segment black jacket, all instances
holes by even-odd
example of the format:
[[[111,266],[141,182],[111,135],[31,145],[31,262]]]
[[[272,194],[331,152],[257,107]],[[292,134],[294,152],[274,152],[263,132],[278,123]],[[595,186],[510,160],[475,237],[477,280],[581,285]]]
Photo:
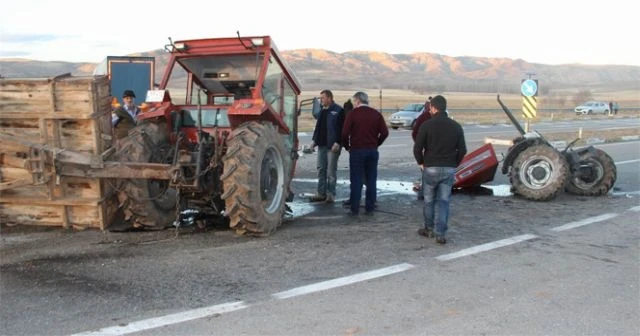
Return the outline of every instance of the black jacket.
[[[425,167],[457,167],[467,153],[463,129],[457,122],[449,118],[445,112],[439,112],[420,126],[413,149],[415,159],[419,165],[424,164]]]
[[[341,133],[345,117],[344,109],[334,102],[327,108],[323,108],[320,113],[319,117],[317,119],[312,139],[318,146],[324,146],[331,147],[335,143],[341,145]]]

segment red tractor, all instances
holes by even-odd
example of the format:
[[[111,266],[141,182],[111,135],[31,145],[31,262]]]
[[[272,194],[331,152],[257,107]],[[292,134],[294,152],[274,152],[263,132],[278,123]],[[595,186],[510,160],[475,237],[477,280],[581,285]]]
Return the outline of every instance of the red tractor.
[[[119,200],[129,227],[149,229],[162,229],[172,225],[180,217],[188,217],[192,220],[213,216],[228,219],[230,227],[240,233],[267,235],[280,225],[287,208],[286,202],[294,198],[290,186],[298,155],[297,121],[301,105],[313,103],[315,109],[320,105],[315,99],[309,102],[299,102],[300,85],[270,37],[269,36],[206,39],[170,42],[165,48],[171,55],[158,89],[148,92],[146,101],[147,109],[138,117],[138,125],[116,144],[114,159],[121,162],[145,163],[145,169],[118,181]],[[136,174],[141,178],[130,178]]]

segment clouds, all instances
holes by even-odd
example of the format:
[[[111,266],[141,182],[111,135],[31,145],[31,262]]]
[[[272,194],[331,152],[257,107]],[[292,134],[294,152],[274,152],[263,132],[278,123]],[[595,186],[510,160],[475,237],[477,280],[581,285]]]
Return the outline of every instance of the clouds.
[[[31,34],[9,33],[0,35],[0,43],[28,44],[32,43],[45,42],[53,41],[64,36],[62,36],[51,34]]]
[[[12,57],[10,58],[19,57],[24,58],[32,56],[32,47],[42,43],[55,41],[56,40],[62,38],[62,36],[51,34],[32,34],[11,33],[7,34],[0,34],[0,57]]]

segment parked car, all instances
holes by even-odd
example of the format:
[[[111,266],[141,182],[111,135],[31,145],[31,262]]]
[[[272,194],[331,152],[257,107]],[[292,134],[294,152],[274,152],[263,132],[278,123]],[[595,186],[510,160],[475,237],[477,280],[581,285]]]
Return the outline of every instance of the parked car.
[[[588,101],[576,107],[574,111],[575,111],[577,115],[598,114],[609,114],[610,111],[608,102],[596,101]]]
[[[424,103],[412,103],[405,106],[398,112],[394,113],[390,116],[388,121],[389,125],[392,129],[405,128],[411,129],[419,115],[423,112],[424,107]]]

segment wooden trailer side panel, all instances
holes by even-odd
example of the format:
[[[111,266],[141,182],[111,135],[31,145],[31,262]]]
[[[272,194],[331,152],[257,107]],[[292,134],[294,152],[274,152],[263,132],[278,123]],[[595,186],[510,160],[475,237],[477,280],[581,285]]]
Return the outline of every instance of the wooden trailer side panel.
[[[57,176],[51,159],[40,151],[34,150],[26,143],[33,143],[53,148],[65,149],[92,154],[100,154],[111,147],[111,97],[108,78],[104,76],[94,77],[74,77],[66,75],[48,79],[37,78],[21,79],[0,78],[0,134],[19,141],[0,141],[0,222],[4,223],[104,229],[110,222],[117,207],[112,184],[103,179]],[[33,171],[41,171],[34,176]]]

